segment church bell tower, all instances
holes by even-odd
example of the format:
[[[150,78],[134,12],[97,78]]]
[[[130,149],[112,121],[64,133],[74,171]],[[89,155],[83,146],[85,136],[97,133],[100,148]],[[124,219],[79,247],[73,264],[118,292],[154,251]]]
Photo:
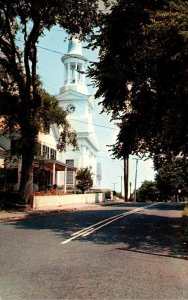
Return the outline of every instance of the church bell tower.
[[[87,87],[85,83],[85,76],[86,66],[88,61],[86,57],[82,55],[82,47],[81,42],[77,39],[73,37],[69,43],[68,49],[68,53],[62,57],[61,61],[63,62],[64,66],[64,72],[65,78],[64,85],[59,92],[63,92],[70,89],[79,92],[83,94],[88,95],[88,91]]]
[[[64,55],[61,60],[63,64],[64,76],[64,84],[60,90],[60,94],[56,96],[61,107],[68,112],[67,118],[72,127],[77,132],[77,139],[79,150],[77,151],[71,151],[70,149],[62,154],[62,159],[69,162],[72,161],[74,166],[80,169],[80,168],[91,167],[91,171],[93,174],[94,187],[97,187],[97,154],[100,149],[92,118],[92,112],[94,108],[94,97],[89,94],[86,82],[85,74],[88,60],[82,53],[82,47],[81,43],[77,38],[73,37],[69,42],[67,54]]]

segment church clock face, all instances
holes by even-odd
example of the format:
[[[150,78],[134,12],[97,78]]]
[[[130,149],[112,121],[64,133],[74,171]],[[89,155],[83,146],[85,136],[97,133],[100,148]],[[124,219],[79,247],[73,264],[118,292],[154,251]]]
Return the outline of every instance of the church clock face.
[[[66,107],[66,111],[69,113],[71,113],[75,112],[76,108],[74,104],[68,104]]]

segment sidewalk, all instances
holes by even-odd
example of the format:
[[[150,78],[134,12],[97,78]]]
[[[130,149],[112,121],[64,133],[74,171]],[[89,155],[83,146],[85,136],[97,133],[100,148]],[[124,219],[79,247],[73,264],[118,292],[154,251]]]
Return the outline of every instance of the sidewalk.
[[[50,214],[57,214],[67,212],[83,210],[90,210],[94,209],[95,210],[101,209],[104,207],[102,206],[107,206],[115,204],[117,202],[111,201],[108,201],[97,204],[84,204],[68,206],[56,208],[50,207],[52,208],[46,207],[42,208],[44,209],[36,210],[32,210],[15,211],[17,210],[3,211],[5,210],[0,211],[0,223],[27,219],[39,216],[46,216]]]
[[[41,216],[48,215],[50,213],[56,213],[60,212],[56,210],[52,211],[44,210],[38,211],[33,210],[29,211],[0,211],[0,223],[12,221],[22,220],[30,218],[37,216]]]

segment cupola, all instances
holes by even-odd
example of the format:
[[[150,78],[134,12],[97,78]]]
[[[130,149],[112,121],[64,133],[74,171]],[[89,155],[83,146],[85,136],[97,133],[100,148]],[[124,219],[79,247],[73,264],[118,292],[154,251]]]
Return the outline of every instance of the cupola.
[[[68,49],[68,53],[63,56],[61,60],[63,62],[64,66],[64,79],[65,77],[64,86],[60,89],[60,93],[68,90],[69,89],[88,95],[88,91],[87,87],[85,83],[85,78],[86,66],[88,61],[86,57],[82,55],[82,45],[80,40],[74,37],[73,36],[69,42]]]

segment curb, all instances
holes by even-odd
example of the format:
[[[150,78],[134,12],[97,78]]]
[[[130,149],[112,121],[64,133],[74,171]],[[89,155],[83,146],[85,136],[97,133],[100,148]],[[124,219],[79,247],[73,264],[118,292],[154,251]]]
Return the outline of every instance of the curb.
[[[17,221],[21,220],[30,219],[36,217],[46,216],[54,214],[59,214],[61,213],[78,211],[81,209],[78,207],[67,207],[64,208],[51,210],[47,209],[42,211],[31,211],[15,212],[16,213],[21,213],[18,216],[14,215],[14,212],[12,213],[13,215],[12,216],[2,217],[0,212],[0,223],[3,223]],[[101,202],[100,205],[101,207],[106,206],[111,206],[117,203],[113,201],[107,201],[105,202]]]
[[[27,219],[31,219],[35,217],[47,216],[51,214],[59,214],[65,212],[74,211],[77,209],[73,209],[69,208],[69,209],[56,210],[50,211],[36,212],[26,213],[22,215],[17,216],[3,217],[3,219],[0,215],[0,223],[4,223],[9,222],[23,220]]]

